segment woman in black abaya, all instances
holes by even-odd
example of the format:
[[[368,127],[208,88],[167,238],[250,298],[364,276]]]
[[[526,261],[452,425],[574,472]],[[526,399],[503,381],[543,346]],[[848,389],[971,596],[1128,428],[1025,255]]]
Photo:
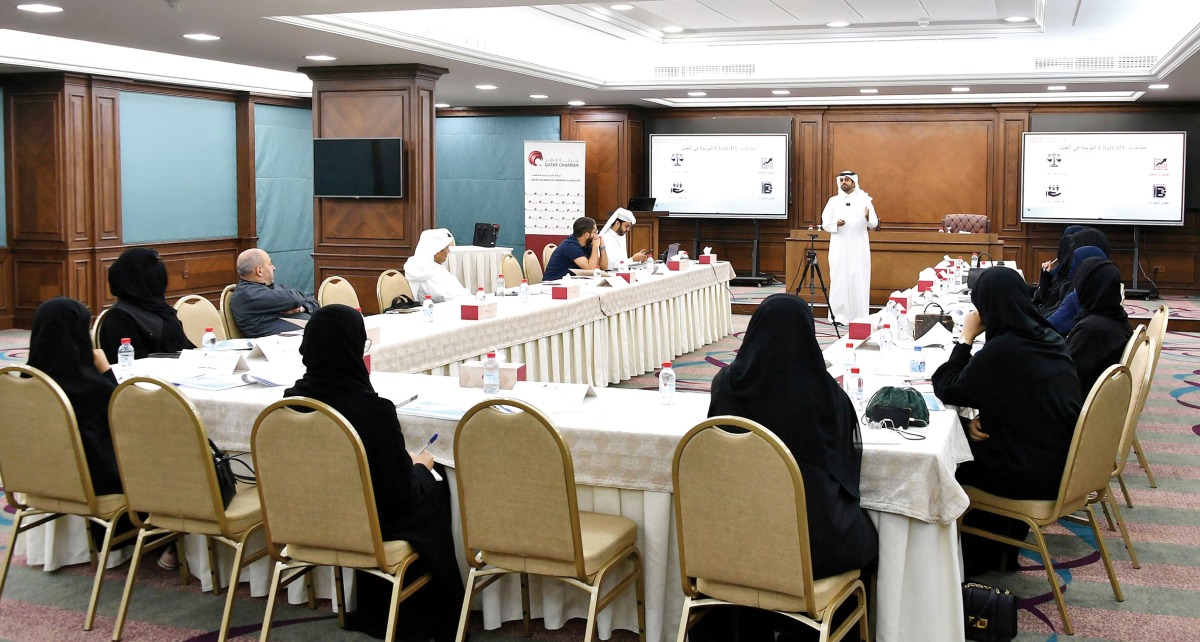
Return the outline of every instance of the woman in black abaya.
[[[1081,395],[1085,398],[1098,378],[1107,367],[1119,362],[1126,345],[1133,332],[1129,325],[1127,314],[1121,302],[1121,280],[1119,270],[1112,262],[1102,258],[1088,258],[1077,267],[1074,279],[1074,286],[1081,310],[1066,341],[1069,352],[1075,364],[1081,388]]]
[[[117,361],[117,351],[122,338],[130,338],[135,351],[135,358],[142,358],[155,353],[175,352],[195,347],[187,337],[174,309],[164,298],[168,280],[166,268],[156,251],[149,248],[135,247],[127,250],[108,268],[108,279],[111,292],[117,297],[117,302],[105,316],[100,329],[100,346],[112,364]]]
[[[977,310],[966,315],[961,343],[956,344],[947,362],[935,372],[932,378],[935,394],[945,403],[978,409],[978,417],[965,426],[975,460],[960,465],[955,476],[962,483],[1006,498],[1049,500],[1057,495],[1074,429],[1082,405],[1078,379],[1064,341],[1028,300],[1026,283],[1016,270],[990,269],[984,272],[970,295]],[[1002,553],[1010,556],[1016,550],[965,534],[961,540],[968,574],[995,567]],[[987,513],[971,512],[964,521],[1023,539],[1029,528],[1014,520],[992,521]],[[987,341],[977,354],[971,355],[971,341],[986,329]]]
[[[361,355],[367,337],[361,313],[343,305],[329,305],[314,313],[306,326],[300,349],[307,372],[284,395],[309,397],[329,404],[348,420],[361,439],[368,462],[383,540],[407,540],[421,556],[414,568],[417,573],[432,572],[432,582],[400,605],[396,640],[454,640],[464,589],[453,547],[449,494],[447,483],[436,481],[431,472],[434,464],[428,452],[413,456],[407,451],[393,402],[378,396],[371,383]],[[389,582],[360,571],[356,575],[357,608],[351,620],[353,627],[374,637],[384,638],[391,591]]]

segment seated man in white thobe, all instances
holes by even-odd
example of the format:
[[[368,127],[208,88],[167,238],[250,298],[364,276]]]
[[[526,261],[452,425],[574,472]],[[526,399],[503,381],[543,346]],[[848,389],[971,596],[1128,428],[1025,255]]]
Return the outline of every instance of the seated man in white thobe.
[[[467,290],[444,265],[455,239],[446,228],[434,228],[422,232],[413,256],[408,259],[404,266],[404,272],[417,301],[423,301],[427,294],[437,303],[469,294]]]
[[[617,208],[610,216],[608,227],[601,235],[608,258],[608,264],[612,267],[619,267],[623,264],[644,262],[650,253],[650,249],[642,249],[630,256],[628,252],[628,233],[636,223],[636,218],[630,210],[623,208]]]

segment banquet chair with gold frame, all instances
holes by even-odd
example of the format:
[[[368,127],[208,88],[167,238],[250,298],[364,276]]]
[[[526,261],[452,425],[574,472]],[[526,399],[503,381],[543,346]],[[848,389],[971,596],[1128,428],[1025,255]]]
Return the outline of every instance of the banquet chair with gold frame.
[[[584,640],[592,642],[597,616],[631,585],[635,586],[639,639],[645,642],[644,582],[641,555],[636,545],[637,525],[627,517],[578,510],[573,461],[563,438],[544,414],[527,403],[509,398],[491,398],[472,406],[458,423],[454,440],[454,455],[464,556],[470,568],[456,640],[463,640],[472,598],[505,574],[520,574],[524,631],[528,638],[530,629],[530,604],[527,574],[547,576],[588,592],[590,597]],[[608,572],[623,559],[632,563],[632,570],[602,595],[601,586]]]
[[[186,336],[197,347],[202,347],[202,340],[206,328],[211,327],[218,341],[226,339],[224,324],[219,310],[207,298],[197,295],[186,295],[178,300],[174,305]]]
[[[543,271],[541,265],[538,261],[536,253],[531,250],[526,250],[523,254],[522,260],[524,272],[529,285],[535,285],[541,283]]]
[[[409,282],[403,273],[394,269],[389,269],[379,275],[376,285],[376,294],[380,313],[390,307],[394,298],[402,294],[415,299],[414,293]]]
[[[388,580],[393,586],[385,640],[391,640],[396,630],[397,605],[430,581],[431,574],[423,574],[405,586],[406,574],[419,556],[406,540],[383,541],[368,463],[361,438],[345,418],[329,405],[306,397],[289,397],[269,405],[257,418],[251,437],[251,448],[258,482],[268,549],[275,563],[260,640],[267,641],[279,589],[321,566],[334,566],[335,592],[339,626],[344,627],[344,600],[341,568],[354,568]]]
[[[521,280],[525,278],[519,261],[511,254],[511,253],[507,253],[503,255],[501,262],[501,272],[504,276],[505,284],[505,288],[513,288],[520,285]]]
[[[557,247],[557,244],[551,243],[543,247],[542,254],[542,260],[543,272],[548,265],[550,258]]]
[[[1133,389],[1128,418],[1129,424],[1125,428],[1119,448],[1114,474],[1120,486],[1126,505],[1132,509],[1133,504],[1123,475],[1133,444],[1141,412],[1148,397],[1153,371],[1155,344],[1144,325],[1139,325],[1128,341],[1119,362],[1131,370]]]
[[[92,539],[88,537],[90,552],[96,570],[83,628],[91,630],[109,556],[113,546],[132,538],[133,532],[115,535],[116,522],[128,511],[124,494],[95,495],[74,411],[64,392],[48,375],[31,366],[15,365],[0,368],[0,405],[5,409],[0,415],[0,472],[8,505],[16,509],[0,575],[0,595],[2,595],[17,538],[20,534],[67,515],[76,515],[105,528],[105,536],[97,558]],[[30,524],[25,520],[41,517]]]
[[[234,597],[242,569],[266,555],[265,548],[246,555],[247,541],[263,527],[258,496],[252,486],[238,484],[236,493],[228,507],[224,506],[217,480],[207,434],[194,405],[169,382],[149,377],[134,377],[117,386],[109,406],[109,416],[118,465],[130,508],[131,519],[138,528],[138,537],[111,639],[120,641],[142,554],[177,540],[184,534],[199,534],[207,537],[213,594],[220,595],[220,584],[212,544],[214,540],[233,548],[234,556],[218,638],[222,642],[227,639]],[[185,559],[180,548],[180,562]]]
[[[1091,504],[1111,499],[1110,480],[1117,451],[1128,412],[1132,389],[1130,371],[1122,365],[1114,365],[1106,369],[1088,395],[1076,424],[1057,497],[1052,500],[1020,500],[1001,497],[971,486],[963,486],[971,502],[965,514],[973,510],[980,510],[1023,522],[1031,527],[1037,544],[1031,543],[963,524],[963,515],[958,519],[960,531],[1036,552],[1040,554],[1066,633],[1072,636],[1074,632],[1048,549],[1044,529],[1062,519],[1090,525],[1116,600],[1125,601],[1104,540]],[[1080,511],[1086,512],[1086,519],[1073,514]]]
[[[357,309],[361,308],[358,296],[353,286],[341,276],[330,276],[321,283],[317,293],[318,304],[322,307],[333,304],[341,304]]]
[[[692,609],[740,605],[773,611],[819,631],[821,640],[842,640],[857,623],[860,640],[870,640],[865,589],[858,569],[814,581],[809,531],[823,525],[808,523],[804,483],[792,453],[772,432],[755,422],[734,416],[717,416],[697,424],[681,440],[675,450],[672,469],[676,530],[684,599],[677,641],[683,642],[691,625],[698,620]],[[834,612],[853,595],[858,604],[837,629],[832,631]],[[729,508],[735,505],[743,518],[730,519]],[[746,431],[734,434],[722,428],[726,426]]]
[[[1152,364],[1150,370],[1152,380],[1157,368],[1166,334],[1169,321],[1170,309],[1166,304],[1161,304],[1152,316],[1147,329],[1148,335],[1154,340],[1155,344]],[[1157,485],[1155,478],[1138,439],[1135,425],[1135,429],[1132,439],[1132,448],[1138,460],[1139,464],[1144,470],[1150,487],[1155,489]]]
[[[103,322],[111,307],[102,310],[96,317],[92,324],[90,332],[91,340],[93,349],[101,349],[100,342],[100,333]]]
[[[223,290],[220,299],[220,306],[219,310],[226,337],[228,339],[238,339],[245,338],[245,335],[237,325],[231,309],[230,304],[236,284],[229,284]]]

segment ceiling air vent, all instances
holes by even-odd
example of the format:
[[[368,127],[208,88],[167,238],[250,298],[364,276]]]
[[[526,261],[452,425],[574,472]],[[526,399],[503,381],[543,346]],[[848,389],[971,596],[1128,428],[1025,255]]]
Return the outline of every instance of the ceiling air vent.
[[[1120,56],[1075,56],[1035,57],[1034,62],[1035,70],[1044,71],[1101,72],[1110,71],[1149,70],[1157,63],[1159,57],[1150,55],[1124,55]]]
[[[744,78],[753,77],[757,71],[754,64],[716,64],[712,65],[654,66],[654,78],[667,80],[674,79],[719,78]]]

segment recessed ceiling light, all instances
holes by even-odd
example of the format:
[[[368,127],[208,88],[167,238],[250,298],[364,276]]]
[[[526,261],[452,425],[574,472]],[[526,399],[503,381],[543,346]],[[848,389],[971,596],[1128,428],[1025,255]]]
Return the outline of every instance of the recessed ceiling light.
[[[629,11],[635,8],[631,5],[627,4],[613,4],[610,8],[616,11]]]
[[[707,93],[702,91],[694,91],[690,92],[687,92],[687,95],[693,97],[702,97],[707,96]]]
[[[584,101],[578,100],[571,100],[573,101],[568,101],[567,105],[574,106],[582,106],[586,104]]]
[[[791,92],[788,90],[772,90],[771,94],[778,95],[790,95]]]
[[[476,89],[483,90],[494,90],[498,88],[497,86],[488,84],[481,84],[475,86]]]
[[[850,23],[845,21],[834,21],[826,23],[827,27],[835,28],[839,28],[846,27],[850,25]]]
[[[666,33],[678,33],[683,31],[682,27],[674,25],[668,25],[670,26],[663,27],[662,31]]]
[[[1026,22],[1030,20],[1030,18],[1025,16],[1011,16],[1003,19],[1007,22],[1014,23]]]
[[[1152,84],[1147,87],[1153,90],[1163,90],[1169,88],[1169,84]]]
[[[870,88],[865,88],[858,90],[863,94],[877,94],[879,90],[878,89]]]
[[[1064,85],[1053,85],[1047,87],[1047,91],[1064,91],[1068,88]]]
[[[950,91],[960,93],[970,92],[970,88],[968,87],[952,87]]]
[[[304,58],[313,61],[333,61],[338,59],[332,56],[326,55],[309,55]]]
[[[36,13],[55,13],[64,11],[61,7],[43,4],[22,4],[17,6],[18,9]]]
[[[531,94],[528,98],[535,99],[547,99],[549,95],[541,94]]]
[[[191,34],[183,34],[185,38],[194,40],[199,41],[213,41],[220,40],[219,36],[203,33],[193,33]]]
[[[438,108],[449,108],[451,104],[447,103],[435,103],[435,107]]]

